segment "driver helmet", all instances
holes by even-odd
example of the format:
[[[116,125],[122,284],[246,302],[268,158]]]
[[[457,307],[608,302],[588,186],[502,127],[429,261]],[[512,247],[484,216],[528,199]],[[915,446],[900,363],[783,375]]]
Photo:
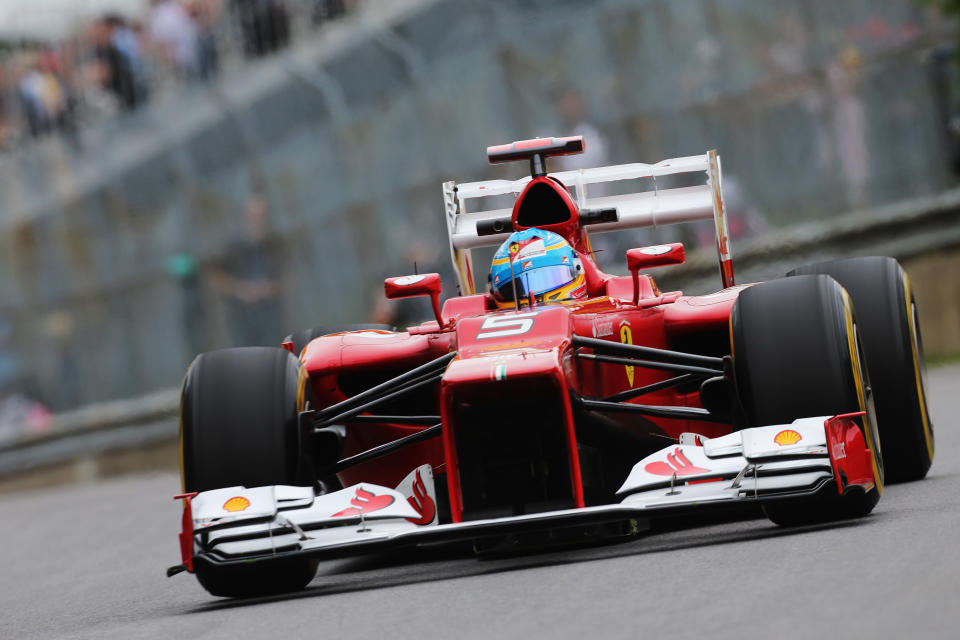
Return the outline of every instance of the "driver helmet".
[[[489,279],[490,292],[500,307],[514,305],[514,291],[521,301],[533,295],[537,302],[546,303],[587,296],[586,283],[580,258],[567,241],[556,233],[536,228],[532,228],[512,233],[494,254]]]

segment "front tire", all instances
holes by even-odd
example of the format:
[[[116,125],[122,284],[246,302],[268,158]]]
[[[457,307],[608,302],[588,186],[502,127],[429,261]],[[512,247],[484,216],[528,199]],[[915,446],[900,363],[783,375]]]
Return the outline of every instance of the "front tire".
[[[256,563],[237,566],[223,566],[215,565],[199,560],[195,564],[194,570],[199,582],[211,595],[229,598],[240,598],[259,597],[301,590],[315,577],[319,560],[293,558],[274,562],[267,566],[261,566]]]
[[[286,350],[266,347],[243,347],[200,354],[190,366],[184,380],[181,399],[181,473],[184,492],[197,492],[241,485],[245,487],[309,484],[298,472],[297,415],[302,408],[307,390],[306,380],[300,377],[299,361]],[[247,597],[301,589],[312,580],[318,563],[310,560],[292,559],[276,565],[260,566],[254,563],[237,567],[214,565],[199,558],[194,569],[199,582],[213,595],[227,597]]]
[[[863,516],[871,511],[879,499],[883,485],[883,464],[867,370],[863,359],[851,302],[845,290],[832,278],[821,275],[781,279],[752,286],[741,292],[731,314],[731,332],[735,375],[746,427],[787,424],[798,418],[866,411],[861,426],[873,459],[875,486],[870,491],[850,490],[842,496],[826,496],[810,503],[771,503],[763,507],[769,518],[779,524],[790,525]]]
[[[875,397],[878,429],[885,457],[887,479],[891,482],[902,482],[922,479],[927,473],[934,457],[934,433],[927,407],[925,392],[926,369],[916,305],[907,274],[895,259],[887,257],[860,257],[825,262],[798,268],[787,275],[826,274],[836,279],[849,293],[856,309],[870,378]]]

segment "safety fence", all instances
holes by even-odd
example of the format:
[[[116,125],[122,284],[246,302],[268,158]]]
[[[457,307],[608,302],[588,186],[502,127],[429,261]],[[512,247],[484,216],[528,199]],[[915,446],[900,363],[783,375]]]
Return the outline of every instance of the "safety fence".
[[[54,132],[0,154],[0,389],[19,393],[56,412],[175,386],[198,351],[245,343],[275,344],[290,331],[333,322],[404,321],[402,307],[382,301],[382,277],[420,270],[448,271],[440,183],[520,175],[522,167],[487,167],[483,152],[486,145],[539,135],[582,133],[587,139],[586,164],[650,161],[719,149],[734,229],[734,255],[751,235],[939,192],[952,184],[939,51],[954,36],[953,26],[912,1],[742,0],[596,0],[411,0],[366,3],[278,51],[226,67],[209,81],[180,84],[168,96],[113,118],[88,121],[70,136]],[[709,229],[692,226],[623,237],[622,244],[683,240],[691,247],[709,243]]]

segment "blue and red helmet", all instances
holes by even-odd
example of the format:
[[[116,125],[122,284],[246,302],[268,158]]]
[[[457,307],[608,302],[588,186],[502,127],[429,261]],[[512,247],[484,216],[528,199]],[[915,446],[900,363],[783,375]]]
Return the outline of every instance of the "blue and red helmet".
[[[540,302],[550,302],[586,296],[586,283],[580,258],[568,242],[556,233],[535,228],[512,233],[494,254],[490,276],[490,291],[499,305],[505,306],[513,303],[515,294],[522,300],[532,295]]]

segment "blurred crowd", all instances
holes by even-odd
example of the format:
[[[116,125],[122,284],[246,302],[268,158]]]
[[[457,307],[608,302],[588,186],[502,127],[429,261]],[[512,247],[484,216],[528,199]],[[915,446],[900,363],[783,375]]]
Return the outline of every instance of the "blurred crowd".
[[[296,24],[314,27],[352,11],[358,0],[151,0],[144,13],[136,16],[111,13],[96,17],[56,42],[0,41],[0,148],[13,146],[21,140],[43,136],[53,131],[72,132],[83,122],[131,111],[149,102],[153,97],[185,84],[209,81],[216,76],[226,56],[238,59],[266,56],[289,45]]]

